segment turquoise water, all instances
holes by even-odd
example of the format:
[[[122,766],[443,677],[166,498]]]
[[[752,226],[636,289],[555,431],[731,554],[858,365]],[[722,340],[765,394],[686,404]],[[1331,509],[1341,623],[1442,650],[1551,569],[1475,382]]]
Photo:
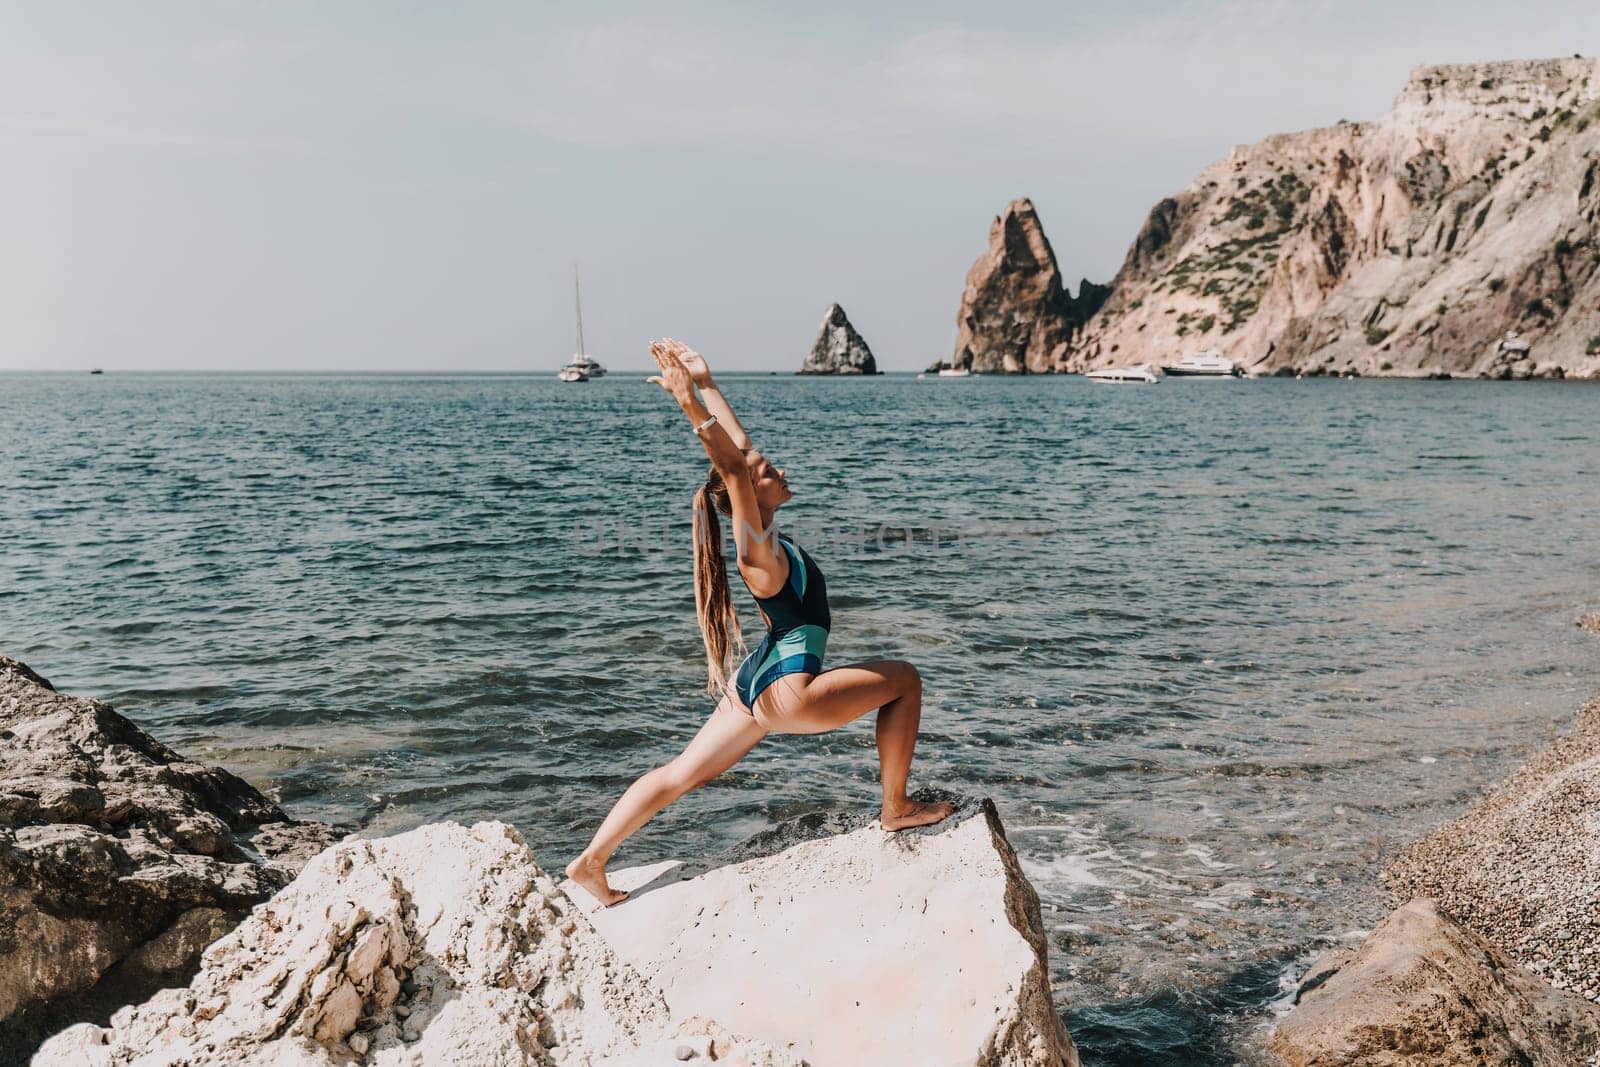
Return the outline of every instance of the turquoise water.
[[[1245,1059],[1288,973],[1329,940],[1358,934],[1380,916],[1376,857],[1449,815],[1557,731],[1600,686],[1600,646],[1571,623],[1600,605],[1599,388],[1563,383],[1170,380],[1154,388],[1100,386],[1078,378],[858,381],[733,375],[724,386],[797,493],[783,515],[826,573],[835,617],[829,660],[907,657],[923,668],[927,702],[914,782],[993,796],[1045,905],[1057,1003],[1092,1064],[1205,1064]],[[303,815],[388,833],[436,819],[510,818],[549,868],[567,861],[631,777],[674,755],[708,712],[690,576],[688,506],[704,467],[692,432],[659,389],[632,375],[565,387],[550,377],[214,377],[0,376],[0,646],[68,690],[104,697],[190,757],[230,766]],[[873,808],[875,771],[870,719],[828,736],[769,738],[729,774],[660,817],[623,848],[618,865],[718,851],[784,818],[812,810]]]

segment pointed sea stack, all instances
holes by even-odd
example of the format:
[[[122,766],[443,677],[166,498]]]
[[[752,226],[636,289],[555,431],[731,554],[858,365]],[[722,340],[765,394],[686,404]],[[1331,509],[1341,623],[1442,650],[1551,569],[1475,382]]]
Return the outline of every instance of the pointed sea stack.
[[[873,356],[865,341],[850,323],[841,305],[835,302],[829,307],[822,321],[818,335],[809,355],[797,374],[808,375],[819,374],[874,375],[879,373]]]
[[[991,226],[988,249],[969,270],[958,319],[959,333],[951,365],[981,373],[1038,373],[1062,370],[1072,335],[1095,308],[1083,309],[1064,287],[1052,249],[1030,199],[1013,200]],[[1104,288],[1084,283],[1084,299],[1097,305],[1105,299]]]

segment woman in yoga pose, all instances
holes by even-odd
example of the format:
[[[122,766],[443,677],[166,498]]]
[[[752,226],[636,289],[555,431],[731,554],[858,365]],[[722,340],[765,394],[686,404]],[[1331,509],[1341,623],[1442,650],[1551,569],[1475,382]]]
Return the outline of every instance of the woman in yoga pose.
[[[907,797],[907,780],[921,716],[921,678],[909,661],[882,660],[822,670],[830,618],[823,576],[806,552],[774,529],[774,514],[792,495],[783,471],[754,449],[699,353],[670,338],[650,346],[661,373],[651,378],[678,401],[711,460],[711,468],[695,499],[695,575],[697,611],[707,656],[709,691],[722,697],[704,726],[677,757],[637,779],[616,803],[584,851],[565,872],[606,907],[627,896],[610,888],[604,868],[619,844],[670,803],[728,770],[768,733],[818,733],[835,729],[877,708],[876,735],[882,791],[881,825],[889,832],[937,822],[954,812],[953,804],[915,802]],[[768,629],[764,639],[729,680],[729,658],[739,631],[725,570],[719,512],[733,519],[738,571],[761,610]]]

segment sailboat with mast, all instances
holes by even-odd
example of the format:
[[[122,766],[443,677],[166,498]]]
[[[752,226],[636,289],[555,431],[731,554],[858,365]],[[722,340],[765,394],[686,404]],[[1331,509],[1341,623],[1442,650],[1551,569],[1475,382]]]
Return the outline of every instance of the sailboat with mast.
[[[565,382],[581,382],[604,376],[607,372],[600,363],[586,353],[583,331],[581,307],[581,285],[577,266],[574,264],[574,287],[577,335],[577,351],[569,363],[558,372],[558,380]]]

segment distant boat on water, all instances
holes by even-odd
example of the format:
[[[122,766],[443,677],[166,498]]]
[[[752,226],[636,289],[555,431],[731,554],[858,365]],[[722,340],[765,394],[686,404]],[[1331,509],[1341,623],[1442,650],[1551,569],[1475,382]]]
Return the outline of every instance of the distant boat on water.
[[[971,376],[971,371],[967,368],[943,368],[938,371],[938,376],[942,378],[958,378]]]
[[[1209,350],[1185,356],[1176,363],[1164,366],[1165,374],[1172,376],[1197,377],[1230,378],[1240,376],[1242,372],[1234,362],[1214,350]]]
[[[100,368],[92,368],[89,372],[89,374],[94,375],[101,375],[105,372]]]
[[[604,376],[607,372],[601,364],[586,353],[583,331],[581,307],[581,285],[577,268],[575,264],[574,269],[574,286],[577,336],[577,351],[568,364],[558,372],[558,380],[565,382],[575,382],[586,381]]]
[[[1160,374],[1148,364],[1132,365],[1134,366],[1106,368],[1087,372],[1086,377],[1093,381],[1117,384],[1157,384],[1160,380]]]
[[[1508,331],[1503,338],[1498,342],[1497,347],[1500,352],[1509,353],[1526,356],[1531,350],[1531,344],[1519,335],[1515,329]]]

